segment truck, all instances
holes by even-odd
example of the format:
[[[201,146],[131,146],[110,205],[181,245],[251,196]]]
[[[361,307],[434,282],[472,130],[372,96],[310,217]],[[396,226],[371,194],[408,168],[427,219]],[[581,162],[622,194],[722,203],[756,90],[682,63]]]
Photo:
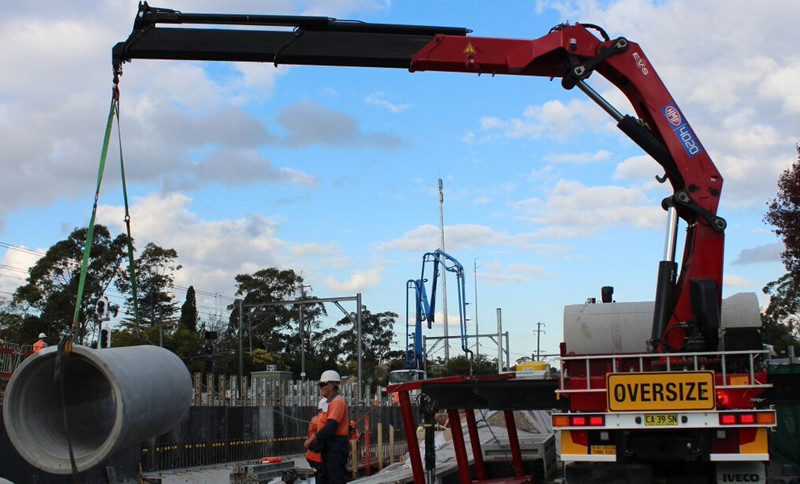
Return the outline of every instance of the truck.
[[[364,23],[323,17],[189,13],[140,4],[130,36],[113,47],[112,56],[114,79],[118,79],[124,63],[137,59],[240,61],[279,64],[398,68],[414,72],[424,71],[559,78],[564,89],[577,88],[615,120],[617,127],[665,170],[659,181],[669,182],[673,193],[661,202],[667,218],[664,256],[658,265],[653,302],[583,304],[565,307],[565,331],[558,380],[516,382],[511,374],[491,381],[457,377],[438,383],[411,383],[398,385],[409,449],[415,449],[413,417],[405,390],[415,385],[449,405],[451,422],[459,422],[458,410],[477,405],[500,405],[508,409],[534,400],[531,387],[545,393],[551,384],[560,410],[552,414],[553,424],[561,432],[561,454],[568,482],[647,482],[670,474],[685,482],[765,482],[769,431],[775,427],[775,409],[763,398],[769,387],[758,331],[760,322],[757,299],[752,293],[722,299],[722,278],[726,221],[717,214],[724,181],[701,141],[640,46],[622,36],[611,38],[603,28],[589,23],[560,24],[538,39],[511,39],[473,36],[467,28]],[[635,114],[623,114],[587,82],[594,74],[603,76],[629,100]],[[459,427],[454,433],[460,481],[473,483]],[[415,482],[424,482],[421,459],[410,452]],[[515,478],[503,482],[530,482],[515,456]],[[677,263],[678,225],[685,223],[682,259]],[[448,398],[449,386],[475,398]],[[507,418],[512,454],[519,451],[511,434],[514,421]],[[476,456],[477,483],[488,478]],[[178,23],[195,28],[175,28]],[[482,386],[493,391],[480,393]]]

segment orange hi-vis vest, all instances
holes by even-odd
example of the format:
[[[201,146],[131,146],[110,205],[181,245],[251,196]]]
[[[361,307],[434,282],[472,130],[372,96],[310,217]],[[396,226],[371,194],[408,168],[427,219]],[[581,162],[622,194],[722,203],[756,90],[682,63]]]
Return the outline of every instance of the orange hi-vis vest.
[[[42,340],[39,340],[33,344],[33,353],[38,352],[47,347],[48,346],[46,342]]]
[[[308,428],[307,435],[309,438],[319,430],[318,426],[319,418],[319,414],[312,417]],[[322,463],[322,457],[320,453],[314,452],[309,449],[305,455],[306,459],[311,462]]]
[[[333,399],[327,403],[327,410],[323,409],[318,424],[320,429],[324,427],[328,419],[335,420],[338,424],[333,436],[349,436],[349,421],[347,404],[342,396],[337,394]]]

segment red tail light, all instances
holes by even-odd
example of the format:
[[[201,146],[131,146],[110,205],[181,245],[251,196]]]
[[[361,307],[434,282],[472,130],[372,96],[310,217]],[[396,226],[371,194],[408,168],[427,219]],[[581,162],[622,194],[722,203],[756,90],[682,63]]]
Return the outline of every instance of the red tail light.
[[[586,424],[586,417],[582,416],[573,416],[571,419],[571,425],[576,426],[585,426]]]
[[[755,415],[753,414],[740,414],[739,416],[739,420],[741,424],[754,424],[756,419]]]
[[[604,426],[605,422],[605,420],[604,416],[590,416],[589,421],[589,425],[592,426]]]
[[[737,423],[736,415],[734,414],[720,414],[719,419],[720,424],[723,425],[733,425]]]
[[[729,398],[726,392],[722,391],[717,391],[716,395],[717,405],[719,407],[723,408],[727,407],[728,401],[729,403]]]

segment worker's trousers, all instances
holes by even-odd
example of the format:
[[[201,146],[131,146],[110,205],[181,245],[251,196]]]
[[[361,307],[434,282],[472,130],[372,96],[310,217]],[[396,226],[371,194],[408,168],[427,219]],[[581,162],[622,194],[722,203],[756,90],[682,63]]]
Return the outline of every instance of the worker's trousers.
[[[347,436],[334,436],[326,441],[322,453],[322,478],[316,481],[320,484],[345,484],[347,481],[347,470],[346,468],[349,451],[349,442]]]

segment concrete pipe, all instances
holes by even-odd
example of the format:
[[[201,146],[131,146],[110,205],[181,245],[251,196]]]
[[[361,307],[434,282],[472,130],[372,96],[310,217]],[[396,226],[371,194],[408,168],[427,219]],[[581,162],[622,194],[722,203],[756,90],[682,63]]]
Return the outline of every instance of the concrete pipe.
[[[65,358],[64,395],[67,424],[78,471],[84,471],[101,463],[116,451],[140,445],[142,441],[159,435],[176,426],[189,409],[193,395],[191,377],[183,362],[172,352],[156,346],[137,346],[97,350],[75,345],[71,355]],[[3,406],[3,416],[9,438],[22,457],[35,467],[52,474],[70,474],[71,468],[59,388],[53,379],[58,348],[50,347],[28,358],[17,368],[8,385]]]

